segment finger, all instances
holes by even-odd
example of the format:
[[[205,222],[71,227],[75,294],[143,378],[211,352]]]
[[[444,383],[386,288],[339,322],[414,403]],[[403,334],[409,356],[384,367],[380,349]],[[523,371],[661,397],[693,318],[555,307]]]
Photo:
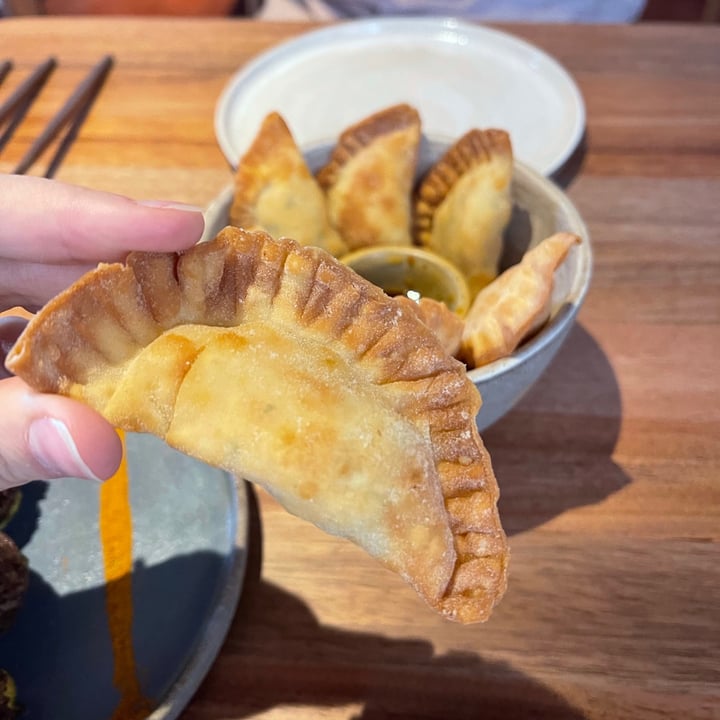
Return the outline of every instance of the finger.
[[[17,305],[36,311],[50,299],[70,285],[82,275],[97,266],[97,264],[84,264],[50,265],[12,260],[5,260],[0,263],[0,308],[6,308]]]
[[[86,478],[99,481],[110,477],[118,467],[122,454],[121,442],[113,427],[90,408],[76,401],[60,396],[35,393],[21,380],[15,377],[0,381],[0,402],[4,411],[0,414],[0,490],[25,483],[35,479],[49,479],[69,476]]]
[[[200,209],[163,202],[143,203],[122,196],[88,189],[34,176],[0,175],[0,209],[2,216],[0,227],[0,257],[48,263],[92,263],[122,259],[131,250],[176,251],[189,247],[198,241],[205,226]]]

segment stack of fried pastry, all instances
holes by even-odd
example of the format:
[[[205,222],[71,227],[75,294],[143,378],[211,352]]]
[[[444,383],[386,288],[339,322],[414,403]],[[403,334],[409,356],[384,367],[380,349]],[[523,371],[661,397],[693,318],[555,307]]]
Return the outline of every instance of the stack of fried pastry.
[[[417,183],[416,177],[421,134],[421,117],[415,108],[402,103],[371,115],[343,130],[326,164],[313,175],[283,118],[277,112],[268,115],[238,165],[230,214],[230,224],[247,229],[268,231],[274,238],[291,237],[301,244],[321,247],[340,259],[348,252],[373,245],[394,246],[418,245],[447,259],[464,274],[474,300],[466,316],[459,318],[445,306],[428,298],[415,298],[417,313],[437,334],[446,349],[470,368],[479,367],[509,354],[547,321],[555,271],[579,237],[563,233],[547,239],[517,266],[498,276],[504,233],[512,212],[511,187],[514,156],[507,131],[472,129],[456,141]]]

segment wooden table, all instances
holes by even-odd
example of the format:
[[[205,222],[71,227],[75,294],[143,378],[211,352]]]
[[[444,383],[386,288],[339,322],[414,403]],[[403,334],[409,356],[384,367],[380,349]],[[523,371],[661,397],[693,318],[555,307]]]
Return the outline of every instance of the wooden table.
[[[184,716],[190,720],[257,718],[703,718],[720,717],[720,66],[720,28],[648,25],[623,27],[514,26],[510,30],[554,54],[575,75],[588,105],[587,143],[562,179],[589,226],[597,258],[593,284],[575,331],[543,379],[513,412],[485,433],[502,490],[501,511],[513,551],[509,592],[487,625],[462,627],[435,618],[402,582],[350,544],[331,538],[287,514],[264,494],[258,494],[262,533],[262,567],[257,525],[250,576],[236,618],[220,656]],[[0,53],[27,71],[52,51],[61,64],[0,166],[6,171],[100,54],[113,51],[118,64],[58,178],[144,198],[168,198],[205,205],[231,177],[213,134],[213,105],[231,73],[263,49],[305,31],[308,26],[229,21],[31,19],[0,22]]]

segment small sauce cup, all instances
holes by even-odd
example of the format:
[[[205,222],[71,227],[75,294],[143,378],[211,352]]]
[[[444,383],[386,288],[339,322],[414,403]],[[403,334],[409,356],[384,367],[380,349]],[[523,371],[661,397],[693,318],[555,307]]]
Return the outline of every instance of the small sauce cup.
[[[451,263],[433,252],[413,246],[373,246],[354,251],[342,257],[341,261],[363,277],[382,289],[390,296],[404,295],[416,300],[422,297],[428,297],[443,302],[453,311],[463,316],[469,307],[470,295],[467,283],[462,273]]]

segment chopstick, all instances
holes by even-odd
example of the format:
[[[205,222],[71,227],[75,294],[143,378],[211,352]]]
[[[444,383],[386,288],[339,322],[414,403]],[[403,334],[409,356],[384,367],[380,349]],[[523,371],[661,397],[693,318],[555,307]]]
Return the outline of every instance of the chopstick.
[[[4,103],[0,107],[0,124],[4,123],[16,110],[16,109],[24,103],[32,100],[40,91],[57,64],[56,58],[50,57],[42,63],[21,83]],[[9,72],[9,68],[5,72]]]
[[[0,86],[5,78],[13,67],[13,63],[8,60],[0,63]]]
[[[63,159],[69,150],[92,107],[97,96],[102,88],[114,62],[111,56],[102,59],[93,73],[84,105],[80,107],[77,113],[51,161],[45,173],[45,177],[53,177]]]
[[[114,64],[114,59],[110,54],[101,59],[77,87],[55,116],[51,120],[26,153],[12,172],[16,174],[24,174],[40,156],[67,123],[72,121],[66,135],[58,148],[45,173],[45,177],[51,177],[54,173],[73,142]]]
[[[0,151],[4,148],[27,113],[33,101],[45,84],[57,63],[55,59],[51,57],[42,63],[17,87],[0,107],[0,126],[10,120],[0,139]]]

